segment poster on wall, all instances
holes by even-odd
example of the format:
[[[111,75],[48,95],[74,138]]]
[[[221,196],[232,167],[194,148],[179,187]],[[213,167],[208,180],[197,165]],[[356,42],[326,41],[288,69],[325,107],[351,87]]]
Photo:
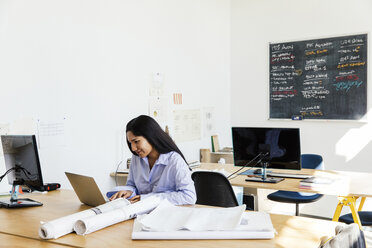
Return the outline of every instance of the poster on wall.
[[[37,122],[37,130],[38,144],[40,149],[59,147],[63,147],[67,146],[66,135],[66,128],[67,120],[66,116],[61,118],[53,119],[54,120],[48,119],[38,119]]]
[[[207,107],[203,108],[202,120],[203,126],[203,137],[210,137],[215,134],[214,119],[214,108],[212,107]]]
[[[200,110],[198,109],[195,109],[191,110],[177,110],[173,111],[174,125],[173,139],[177,142],[182,142],[189,141],[200,140],[201,136]]]
[[[167,119],[167,107],[168,99],[165,97],[155,96],[157,97],[150,97],[149,100],[149,116],[153,117],[157,122],[162,123],[166,121]]]

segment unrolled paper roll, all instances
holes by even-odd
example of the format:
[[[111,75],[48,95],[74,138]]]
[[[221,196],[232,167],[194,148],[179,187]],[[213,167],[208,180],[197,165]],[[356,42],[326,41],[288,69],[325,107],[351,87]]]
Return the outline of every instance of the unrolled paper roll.
[[[115,224],[135,217],[138,215],[148,213],[159,205],[161,201],[161,199],[155,196],[152,196],[145,199],[135,203],[122,207],[123,208],[113,210],[99,215],[91,216],[77,220],[74,226],[74,230],[77,234],[82,235],[88,234],[106,227]]]
[[[122,198],[97,206],[97,207],[86,210],[66,216],[41,224],[39,228],[39,236],[43,239],[55,239],[67,234],[73,232],[73,228],[76,221],[80,219],[111,211],[111,210],[118,209],[130,204],[130,202],[123,198]]]

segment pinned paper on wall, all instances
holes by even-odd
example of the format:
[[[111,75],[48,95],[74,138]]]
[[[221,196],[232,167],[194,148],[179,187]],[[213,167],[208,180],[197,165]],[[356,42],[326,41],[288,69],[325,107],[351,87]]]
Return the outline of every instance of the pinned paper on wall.
[[[204,137],[208,137],[212,136],[215,132],[214,121],[214,109],[213,107],[203,108],[202,120],[203,122],[203,135]]]
[[[38,144],[40,148],[49,148],[53,147],[66,146],[66,137],[65,133],[67,118],[65,117],[63,118],[51,121],[49,120],[41,120],[39,119],[37,123],[38,139]]]
[[[175,141],[178,142],[190,141],[195,140],[200,140],[201,136],[200,114],[200,110],[198,109],[194,109],[196,110],[176,110],[173,112],[174,120],[174,132],[173,136]]]
[[[165,97],[161,97],[157,96],[159,97],[150,97],[149,100],[149,115],[155,119],[157,121],[161,123],[161,122],[165,122],[167,119],[167,100]]]
[[[152,76],[152,81],[151,83],[149,95],[152,96],[163,96],[164,92],[163,88],[164,88],[163,78],[163,74],[159,73],[154,73]]]
[[[174,93],[173,96],[173,103],[176,105],[181,105],[182,103],[182,93]]]

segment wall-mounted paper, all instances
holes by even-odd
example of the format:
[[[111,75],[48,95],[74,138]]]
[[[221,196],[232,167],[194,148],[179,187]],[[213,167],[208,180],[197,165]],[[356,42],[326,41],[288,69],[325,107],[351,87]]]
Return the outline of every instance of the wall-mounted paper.
[[[194,110],[176,110],[173,112],[174,122],[174,131],[173,136],[175,141],[180,142],[198,140],[201,138],[200,112],[199,108]]]
[[[214,108],[212,107],[206,107],[208,108],[203,108],[202,120],[203,130],[203,137],[209,137],[215,134],[214,121]]]
[[[182,93],[174,93],[173,96],[173,103],[176,105],[182,105]]]
[[[155,119],[158,123],[165,122],[167,119],[167,99],[166,97],[162,97],[156,96],[158,97],[150,97],[149,100],[149,115]]]
[[[66,146],[66,139],[65,130],[67,119],[65,117],[58,120],[51,121],[49,120],[38,120],[37,123],[38,139],[38,143],[40,148],[47,148],[59,146]]]
[[[163,74],[159,73],[154,73],[152,77],[152,83],[151,83],[149,95],[152,96],[163,96],[164,92],[163,88],[164,88],[163,78]]]

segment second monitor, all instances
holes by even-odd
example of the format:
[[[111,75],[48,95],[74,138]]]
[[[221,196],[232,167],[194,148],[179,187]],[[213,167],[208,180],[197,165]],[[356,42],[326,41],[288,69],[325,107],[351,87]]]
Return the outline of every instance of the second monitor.
[[[254,167],[262,167],[264,163],[266,167],[277,169],[282,169],[301,170],[301,160],[300,137],[300,133],[298,128],[290,128],[250,127],[232,127],[232,134],[233,141],[234,163],[235,166]]]

